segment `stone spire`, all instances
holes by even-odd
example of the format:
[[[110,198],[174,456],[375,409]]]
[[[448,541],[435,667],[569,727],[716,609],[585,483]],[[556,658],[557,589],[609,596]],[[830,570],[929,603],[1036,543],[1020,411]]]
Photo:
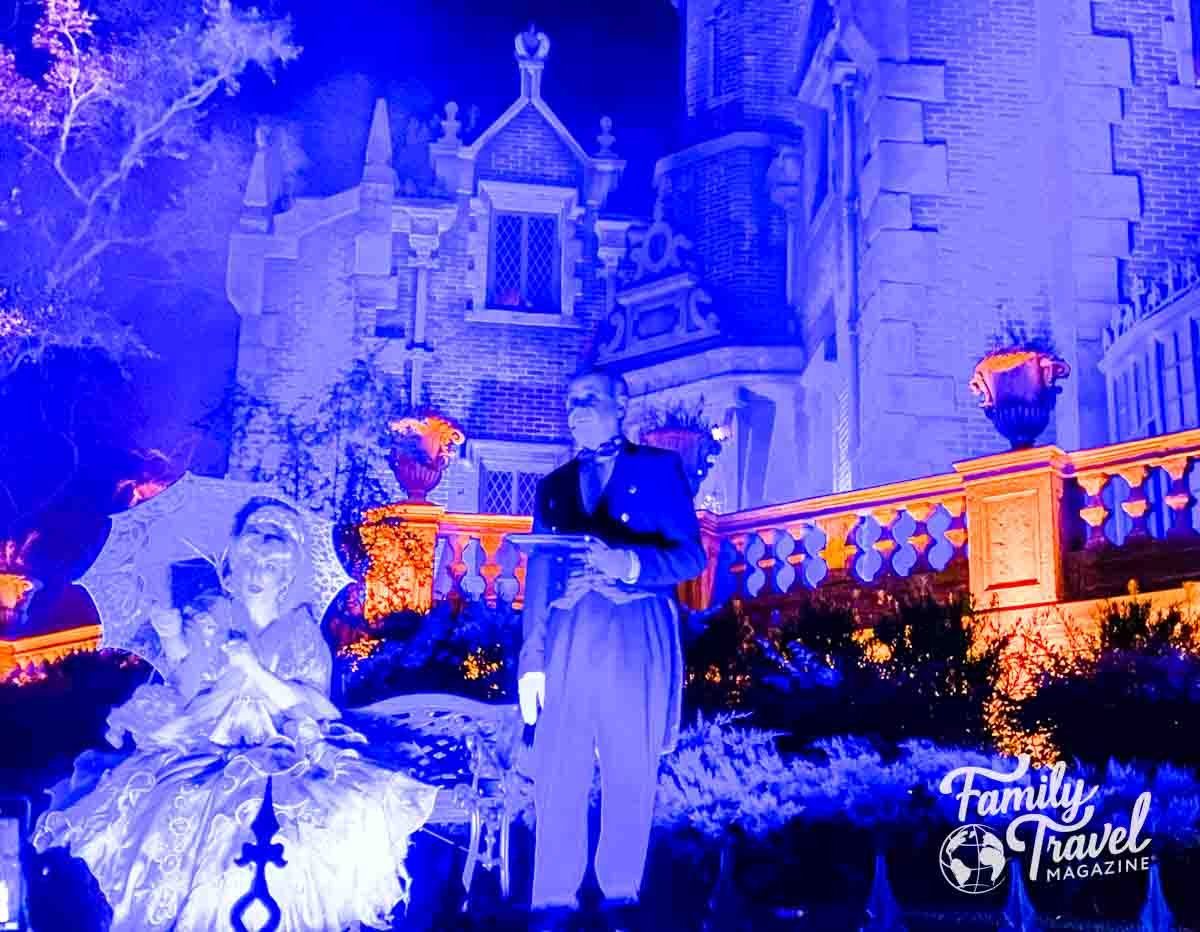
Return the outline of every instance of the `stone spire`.
[[[362,178],[364,183],[390,185],[395,189],[397,182],[397,176],[393,166],[393,155],[390,122],[386,99],[379,98],[375,105],[367,143],[364,171]]]
[[[541,95],[540,89],[542,73],[550,48],[550,40],[544,32],[539,32],[532,23],[527,31],[516,36],[514,41],[516,57],[521,77],[521,97],[532,99],[540,99]]]
[[[267,125],[260,123],[255,130],[256,150],[250,170],[243,199],[243,208],[240,226],[247,231],[266,232],[270,230],[273,213],[281,193],[282,174],[281,163],[273,132]]]

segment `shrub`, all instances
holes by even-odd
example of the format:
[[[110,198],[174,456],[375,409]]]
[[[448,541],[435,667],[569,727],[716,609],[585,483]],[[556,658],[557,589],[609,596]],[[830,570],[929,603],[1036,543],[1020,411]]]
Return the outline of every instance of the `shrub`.
[[[437,603],[428,613],[403,612],[385,618],[369,636],[338,651],[337,664],[345,705],[355,706],[368,704],[395,695],[428,692],[452,693],[490,701],[515,700],[517,659],[521,641],[521,616],[503,601],[493,608],[483,601],[469,601],[457,607],[448,602]]]
[[[732,605],[708,617],[708,627],[688,646],[688,706],[698,710],[732,709],[753,710],[756,724],[788,734],[783,746],[792,750],[824,736],[855,733],[894,743],[918,736],[955,744],[984,744],[988,737],[984,706],[997,675],[1000,643],[982,652],[971,649],[976,625],[964,601],[942,603],[928,597],[899,603],[869,631],[860,630],[851,609],[819,600],[788,612],[775,612],[768,631],[757,633]]]
[[[1099,765],[1114,757],[1121,760],[1158,760],[1193,766],[1200,765],[1200,748],[1180,736],[1200,733],[1200,657],[1194,645],[1194,627],[1176,610],[1155,613],[1145,601],[1105,606],[1095,643],[1052,658],[1035,693],[1013,704],[1013,716],[1025,729],[1045,729],[1062,753]]]

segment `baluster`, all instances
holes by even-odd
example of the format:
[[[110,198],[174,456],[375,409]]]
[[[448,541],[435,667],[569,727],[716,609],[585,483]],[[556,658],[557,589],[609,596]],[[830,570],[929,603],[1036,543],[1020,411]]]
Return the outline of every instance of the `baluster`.
[[[478,538],[472,536],[463,548],[463,561],[466,568],[460,582],[460,587],[465,599],[474,601],[482,597],[487,588],[487,581],[483,575],[483,569],[487,559],[482,546]]]
[[[806,525],[802,539],[803,559],[802,571],[805,584],[809,589],[814,589],[828,576],[829,566],[823,556],[828,544],[827,534],[817,525]],[[845,544],[843,536],[842,543],[843,548]]]
[[[873,509],[870,513],[870,517],[877,523],[879,530],[878,539],[874,542],[874,546],[881,559],[881,572],[887,574],[888,570],[895,571],[892,562],[899,547],[899,542],[894,538],[893,529],[902,514],[901,510],[894,507]]]
[[[920,555],[910,541],[917,531],[917,523],[906,507],[897,510],[889,528],[890,540],[894,548],[890,558],[891,569],[897,576],[905,578],[910,576],[918,561]]]
[[[1127,536],[1126,541],[1142,541],[1149,537],[1146,516],[1149,506],[1146,490],[1146,484],[1149,472],[1144,464],[1125,466],[1115,471],[1130,487],[1130,497],[1121,504],[1121,510],[1132,520],[1132,526]]]
[[[934,503],[926,501],[908,503],[905,509],[916,525],[907,540],[907,546],[911,548],[916,558],[913,569],[918,565],[929,567],[928,553],[934,538],[927,524],[936,507]]]
[[[969,544],[969,529],[967,524],[966,507],[966,500],[964,495],[954,495],[947,498],[941,502],[941,508],[950,520],[942,535],[955,551],[947,561],[947,565],[957,557],[966,557]]]
[[[873,583],[882,568],[883,560],[879,546],[882,530],[879,523],[871,514],[861,515],[852,536],[859,549],[859,555],[853,560],[852,569],[857,579],[868,584]]]
[[[510,604],[514,602],[520,594],[521,584],[517,576],[517,569],[521,561],[521,554],[518,548],[511,544],[506,535],[499,539],[494,558],[498,571],[493,585],[497,596],[497,605],[501,601]]]
[[[452,599],[466,599],[467,595],[462,586],[467,570],[464,554],[466,546],[469,542],[470,538],[460,530],[456,529],[446,535],[446,540],[450,550],[447,556],[446,567],[452,581],[448,596]]]
[[[1190,516],[1191,494],[1187,486],[1186,479],[1189,463],[1187,457],[1179,457],[1157,463],[1171,480],[1171,486],[1164,500],[1169,509],[1169,525],[1166,536],[1170,539],[1182,537],[1191,537],[1194,533]]]
[[[934,507],[923,523],[929,544],[925,552],[925,563],[933,572],[940,572],[948,566],[959,551],[962,541],[956,542],[952,537],[952,526],[954,519],[946,509],[940,505]]]
[[[433,585],[434,602],[448,599],[454,591],[455,580],[449,567],[455,558],[453,547],[450,540],[447,536],[443,535],[437,539],[435,553],[435,573]]]
[[[773,534],[772,549],[775,567],[774,580],[776,591],[782,594],[787,594],[796,578],[797,574],[794,564],[802,560],[802,554],[797,552],[796,539],[787,529],[774,529]]]
[[[760,594],[768,579],[767,571],[774,562],[768,555],[769,550],[761,535],[753,532],[748,538],[743,552],[746,563],[745,590],[747,597],[754,598]]]
[[[817,527],[826,538],[826,542],[818,554],[826,565],[829,571],[848,571],[852,569],[854,560],[859,553],[856,544],[850,537],[857,523],[857,516],[839,516],[819,522]]]
[[[746,553],[746,549],[749,543],[749,534],[732,534],[727,541],[733,548],[736,554],[736,562],[731,564],[729,568],[735,579],[733,590],[730,594],[732,598],[744,598],[749,596],[748,581],[751,569]]]
[[[494,533],[483,533],[480,537],[481,555],[480,574],[486,582],[482,598],[490,605],[496,605],[496,582],[501,572],[501,568],[497,560],[499,548],[503,540],[503,535]]]
[[[1088,530],[1084,549],[1095,550],[1104,547],[1107,542],[1104,532],[1104,524],[1109,514],[1108,507],[1103,503],[1102,493],[1110,478],[1107,473],[1092,473],[1076,477],[1076,481],[1087,497],[1085,504],[1079,511],[1079,516],[1086,523]]]

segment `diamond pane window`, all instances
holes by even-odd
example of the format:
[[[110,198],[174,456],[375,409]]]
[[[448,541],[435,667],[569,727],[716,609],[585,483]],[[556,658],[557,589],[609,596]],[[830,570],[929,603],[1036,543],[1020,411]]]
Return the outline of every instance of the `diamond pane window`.
[[[522,472],[517,474],[517,490],[516,513],[524,515],[533,513],[536,497],[536,488],[540,475]]]
[[[484,486],[481,498],[481,512],[491,514],[504,514],[511,513],[513,478],[513,472],[484,470]]]
[[[534,307],[551,307],[554,303],[553,289],[556,224],[552,217],[530,217],[527,221],[528,239],[527,256],[526,295]]]
[[[483,484],[480,497],[480,512],[490,514],[531,515],[534,507],[537,483],[541,478],[541,474],[507,470],[494,471],[485,469],[483,473]]]
[[[497,218],[493,257],[494,277],[493,291],[495,298],[495,303],[503,307],[521,307],[522,255],[522,239],[523,227],[522,218],[514,215],[501,215]]]
[[[555,216],[497,213],[495,219],[491,263],[490,303],[493,307],[526,311],[555,313],[559,312],[557,262],[558,254],[558,225]]]

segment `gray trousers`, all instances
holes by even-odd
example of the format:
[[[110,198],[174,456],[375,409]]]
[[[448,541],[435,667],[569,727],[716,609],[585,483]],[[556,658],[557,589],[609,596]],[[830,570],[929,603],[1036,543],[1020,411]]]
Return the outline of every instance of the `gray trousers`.
[[[598,752],[601,790],[600,834],[594,867],[601,889],[608,899],[636,899],[644,872],[653,817],[659,765],[667,724],[671,644],[659,634],[655,616],[660,609],[654,599],[617,607],[598,596],[587,596],[559,625],[549,624],[546,705],[536,727],[533,750],[536,833],[532,906],[577,905],[577,893],[586,872],[588,859],[588,811]]]

